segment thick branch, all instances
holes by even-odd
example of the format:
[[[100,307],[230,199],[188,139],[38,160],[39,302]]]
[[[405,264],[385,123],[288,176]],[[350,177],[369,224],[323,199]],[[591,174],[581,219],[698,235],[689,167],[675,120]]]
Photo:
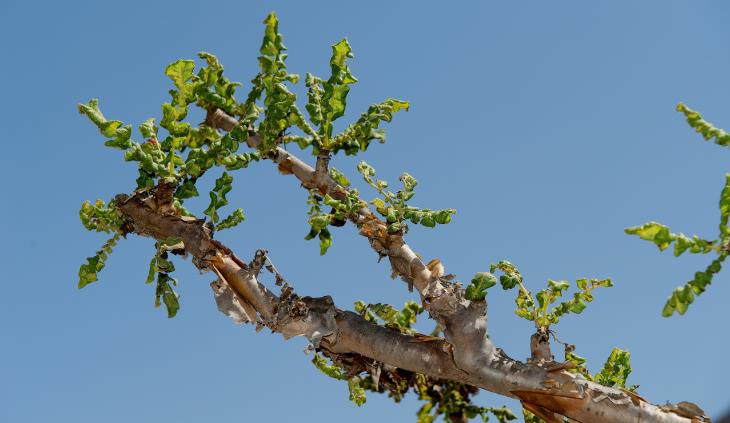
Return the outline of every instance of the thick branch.
[[[220,280],[213,286],[220,309],[230,315],[230,310],[241,308],[241,312],[287,337],[304,336],[316,347],[333,354],[358,354],[389,365],[437,378],[452,380],[473,385],[504,395],[519,398],[527,408],[535,412],[548,422],[559,422],[563,415],[580,422],[681,422],[690,423],[690,419],[652,405],[636,395],[622,390],[604,387],[567,372],[550,372],[539,366],[517,362],[495,349],[476,354],[474,348],[459,361],[450,344],[443,341],[402,334],[366,321],[356,314],[336,309],[330,297],[315,298],[298,296],[286,285],[279,298],[257,281],[256,270],[242,262],[226,247],[213,239],[201,220],[168,214],[155,198],[154,191],[138,193],[131,197],[120,195],[116,198],[117,206],[127,219],[129,231],[161,240],[174,236],[183,239],[185,251],[193,256],[193,261],[199,268],[215,271]],[[467,332],[482,331],[476,328],[466,328]]]

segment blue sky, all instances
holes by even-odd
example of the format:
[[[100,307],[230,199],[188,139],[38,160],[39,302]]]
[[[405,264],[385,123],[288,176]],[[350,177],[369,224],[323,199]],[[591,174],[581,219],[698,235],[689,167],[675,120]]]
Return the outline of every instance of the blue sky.
[[[135,124],[159,115],[171,85],[162,72],[168,63],[206,50],[219,56],[230,79],[248,82],[257,70],[256,58],[265,14],[275,9],[289,50],[291,71],[327,75],[330,45],[347,35],[356,55],[350,67],[360,81],[350,92],[348,118],[354,118],[370,104],[390,96],[410,100],[412,107],[388,126],[388,143],[374,146],[362,157],[393,183],[404,169],[419,179],[415,204],[433,208],[454,207],[458,212],[450,226],[412,229],[408,242],[427,259],[438,257],[463,280],[503,258],[518,264],[531,288],[540,289],[548,278],[613,277],[616,287],[602,292],[581,316],[566,317],[556,329],[597,371],[614,345],[630,351],[640,393],[654,402],[691,400],[716,417],[729,407],[727,354],[730,347],[725,311],[730,293],[730,271],[723,272],[683,318],[662,319],[659,314],[667,295],[710,261],[709,257],[674,257],[623,233],[623,228],[656,219],[677,231],[714,238],[718,219],[717,203],[730,153],[700,140],[673,109],[681,100],[721,127],[730,128],[727,106],[730,97],[729,6],[726,2],[643,1],[585,2],[292,2],[1,2],[0,35],[4,41],[0,74],[5,82],[0,110],[3,132],[0,168],[4,191],[0,219],[5,222],[0,250],[5,292],[0,297],[0,422],[289,421],[413,421],[418,404],[412,397],[400,405],[373,394],[360,409],[347,400],[347,386],[319,374],[302,352],[305,343],[234,325],[216,311],[208,286],[211,274],[200,275],[188,261],[178,263],[182,309],[174,320],[153,307],[153,287],[144,284],[153,241],[133,237],[120,243],[96,285],[76,290],[77,268],[105,239],[82,229],[77,208],[86,199],[106,198],[133,189],[134,166],[121,160],[120,153],[103,147],[99,133],[77,112],[75,104],[97,96],[106,116]],[[301,294],[330,295],[345,309],[356,300],[399,304],[413,298],[349,226],[335,232],[333,249],[320,259],[316,243],[306,241],[306,193],[267,162],[237,173],[231,204],[245,208],[247,222],[220,238],[244,258],[263,247]],[[531,326],[513,315],[513,294],[496,290],[489,295],[490,337],[513,357],[526,358]],[[517,406],[514,402],[482,392],[477,398],[480,404]],[[354,177],[356,160],[338,157],[333,164]],[[365,199],[375,194],[362,188]]]

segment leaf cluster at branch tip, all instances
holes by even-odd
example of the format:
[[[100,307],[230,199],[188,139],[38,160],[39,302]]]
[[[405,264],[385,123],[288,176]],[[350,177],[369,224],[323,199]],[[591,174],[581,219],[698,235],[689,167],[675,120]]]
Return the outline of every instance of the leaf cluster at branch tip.
[[[388,232],[392,234],[399,233],[405,233],[409,230],[406,221],[432,228],[439,224],[448,224],[451,220],[451,215],[455,214],[456,210],[452,209],[432,210],[415,207],[408,204],[415,194],[414,190],[417,184],[417,179],[405,172],[399,177],[404,188],[394,193],[385,189],[390,185],[386,181],[375,179],[375,169],[364,161],[358,163],[357,169],[367,184],[374,188],[382,197],[375,198],[370,203],[374,205],[378,213],[385,218],[388,228]]]
[[[548,280],[548,288],[539,291],[534,295],[523,285],[523,277],[515,265],[507,261],[501,261],[490,266],[490,272],[478,272],[472,279],[465,291],[465,298],[474,301],[483,301],[487,294],[487,290],[498,283],[494,272],[501,271],[499,282],[505,291],[519,286],[515,302],[517,306],[515,312],[518,316],[530,321],[534,321],[537,328],[548,328],[552,324],[557,324],[562,316],[569,313],[580,314],[585,308],[587,303],[593,300],[592,291],[597,288],[613,286],[611,279],[578,279],[575,284],[578,289],[570,299],[561,302],[551,308],[554,303],[563,296],[564,291],[569,288],[569,282]]]
[[[727,256],[730,242],[730,228],[727,223],[730,216],[730,174],[725,174],[725,183],[720,195],[719,207],[720,211],[719,233],[717,239],[711,240],[705,240],[695,235],[690,238],[681,233],[672,233],[668,227],[656,222],[651,222],[624,229],[627,234],[636,235],[645,240],[652,242],[662,251],[674,242],[674,257],[679,256],[687,251],[693,254],[703,254],[714,253],[718,255],[707,267],[704,271],[695,272],[694,277],[682,286],[676,288],[669,297],[662,310],[662,316],[668,317],[676,313],[683,315],[694,301],[696,295],[702,294],[722,267],[723,262]],[[699,113],[687,107],[684,103],[679,103],[676,109],[686,117],[687,123],[699,133],[706,140],[713,140],[716,144],[726,147],[730,146],[730,134],[703,119]]]

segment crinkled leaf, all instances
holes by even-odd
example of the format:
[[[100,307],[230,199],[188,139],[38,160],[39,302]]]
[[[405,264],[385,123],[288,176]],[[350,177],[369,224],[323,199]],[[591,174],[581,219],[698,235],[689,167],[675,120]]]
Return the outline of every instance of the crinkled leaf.
[[[122,216],[112,202],[108,206],[104,201],[97,199],[93,205],[88,201],[83,202],[79,212],[80,219],[87,230],[109,233],[119,230],[124,221]]]
[[[116,233],[104,243],[99,251],[97,251],[95,255],[87,258],[87,263],[80,266],[78,274],[79,278],[78,283],[78,289],[84,288],[85,286],[98,280],[98,273],[104,268],[106,259],[116,244],[120,237],[119,233]]]
[[[140,132],[144,138],[150,138],[157,139],[158,128],[155,122],[155,118],[149,118],[142,123],[139,127]]]
[[[496,285],[497,281],[496,277],[492,274],[488,272],[478,272],[472,279],[470,284],[467,287],[465,293],[465,298],[469,300],[478,301],[484,300],[487,294],[487,290],[492,286]]]
[[[317,353],[315,353],[312,362],[321,372],[330,377],[339,380],[345,380],[346,377],[342,370],[337,366],[333,364],[329,364],[327,359],[321,356]]]
[[[693,279],[688,282],[683,286],[675,289],[668,299],[662,311],[662,316],[668,317],[676,312],[683,315],[694,300],[695,295],[700,295],[705,291],[707,286],[712,282],[713,276],[721,270],[722,264],[728,254],[724,252],[714,260],[704,271],[696,272]]]
[[[209,195],[211,200],[209,206],[205,209],[204,214],[209,216],[213,223],[217,223],[219,219],[217,211],[220,208],[228,204],[228,201],[226,195],[232,188],[232,184],[233,178],[226,172],[225,172],[217,179],[216,179],[214,188],[210,191]]]
[[[348,187],[350,186],[350,182],[346,176],[342,172],[337,169],[333,167],[332,166],[329,170],[329,174],[332,179],[340,185],[344,187]]]
[[[334,137],[332,143],[332,151],[336,152],[343,149],[347,155],[352,155],[356,154],[360,151],[365,151],[369,146],[371,141],[376,140],[383,142],[385,141],[385,133],[378,127],[382,121],[391,122],[393,114],[399,111],[409,109],[409,103],[407,102],[391,98],[384,101],[384,102],[371,105],[367,111],[361,115],[359,119],[353,124],[349,125],[344,131]]]
[[[326,228],[322,228],[319,232],[318,236],[320,241],[320,255],[325,255],[327,251],[331,246],[332,242],[331,232]]]
[[[93,98],[86,104],[79,104],[78,109],[80,113],[86,115],[99,129],[103,136],[108,137],[108,138],[113,137],[117,129],[122,126],[122,121],[112,120],[107,120],[98,107],[98,99]]]
[[[366,401],[365,389],[361,386],[359,377],[353,377],[348,379],[349,399],[358,406],[363,405]]]
[[[245,217],[242,208],[237,208],[227,217],[215,226],[215,229],[219,231],[237,226],[239,224],[244,221]]]
[[[662,251],[668,247],[674,240],[677,236],[669,231],[669,228],[661,224],[654,222],[649,222],[639,226],[627,228],[624,231],[628,234],[638,235],[641,239],[647,240],[652,242]]]
[[[709,122],[705,121],[699,113],[689,108],[680,102],[677,106],[677,110],[685,115],[688,124],[704,137],[703,138],[707,141],[712,140],[717,144],[725,147],[730,146],[730,134],[721,129],[716,127]]]
[[[631,372],[630,354],[629,352],[618,348],[614,348],[605,363],[601,371],[595,375],[595,381],[600,384],[606,386],[620,388],[626,388],[625,384],[628,377]]]
[[[724,244],[726,243],[730,237],[730,228],[728,228],[728,219],[730,216],[730,174],[726,174],[726,179],[724,187],[721,193],[721,196],[719,204],[721,215],[719,227],[720,237]]]
[[[191,60],[184,60],[180,59],[168,65],[165,70],[165,74],[171,79],[176,87],[180,90],[184,88],[186,83],[192,78],[195,66],[194,62]]]
[[[160,305],[164,303],[167,311],[168,318],[174,318],[179,309],[179,295],[172,289],[171,284],[177,284],[176,280],[165,273],[158,273],[158,278],[155,296],[155,307],[160,307]]]

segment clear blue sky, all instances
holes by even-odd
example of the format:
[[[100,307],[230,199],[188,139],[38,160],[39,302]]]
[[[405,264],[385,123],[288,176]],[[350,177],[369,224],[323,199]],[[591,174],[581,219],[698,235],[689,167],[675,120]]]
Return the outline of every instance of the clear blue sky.
[[[547,278],[612,277],[617,287],[598,294],[583,316],[565,318],[557,328],[560,337],[577,345],[595,372],[614,345],[631,351],[634,370],[629,382],[641,384],[640,393],[655,402],[691,400],[716,416],[730,406],[727,302],[730,297],[730,269],[724,271],[683,318],[662,319],[659,311],[670,291],[708,263],[709,257],[674,257],[623,233],[623,228],[655,219],[685,233],[714,237],[718,219],[717,201],[730,161],[730,152],[701,141],[673,109],[680,99],[710,120],[729,129],[730,68],[728,2],[687,1],[541,2],[184,2],[3,2],[0,6],[3,150],[0,161],[3,192],[0,219],[4,222],[0,256],[4,292],[0,296],[0,422],[305,421],[413,421],[417,405],[411,397],[400,406],[374,394],[361,409],[348,402],[346,385],[320,375],[301,351],[305,343],[234,325],[216,311],[208,286],[212,275],[199,275],[188,261],[178,263],[182,309],[174,320],[153,307],[153,287],[144,284],[153,241],[133,237],[121,243],[96,285],[76,290],[77,267],[104,242],[102,237],[85,231],[78,220],[78,207],[84,199],[106,198],[132,190],[135,168],[103,145],[98,132],[76,110],[75,104],[98,96],[106,116],[136,124],[159,113],[171,85],[162,72],[167,63],[205,50],[218,55],[232,79],[248,82],[256,72],[263,17],[273,9],[279,14],[293,72],[326,74],[331,44],[347,35],[356,53],[351,68],[360,81],[351,91],[348,118],[356,117],[367,105],[390,96],[411,100],[411,112],[396,117],[386,145],[374,145],[363,157],[392,182],[405,169],[421,181],[414,202],[425,207],[458,209],[452,224],[432,230],[414,227],[407,240],[426,258],[438,257],[463,280],[501,258],[518,264],[533,289],[540,289]],[[321,259],[316,244],[306,241],[306,194],[291,177],[281,177],[268,162],[234,174],[238,183],[229,198],[249,216],[244,225],[220,237],[244,258],[266,247],[279,268],[303,295],[331,294],[341,308],[357,300],[400,304],[411,297],[349,226],[335,232],[333,249]],[[513,295],[496,290],[489,296],[490,337],[513,357],[526,358],[531,325],[513,315]],[[476,398],[485,405],[517,404],[483,392]],[[334,165],[354,176],[354,160],[337,158]]]

